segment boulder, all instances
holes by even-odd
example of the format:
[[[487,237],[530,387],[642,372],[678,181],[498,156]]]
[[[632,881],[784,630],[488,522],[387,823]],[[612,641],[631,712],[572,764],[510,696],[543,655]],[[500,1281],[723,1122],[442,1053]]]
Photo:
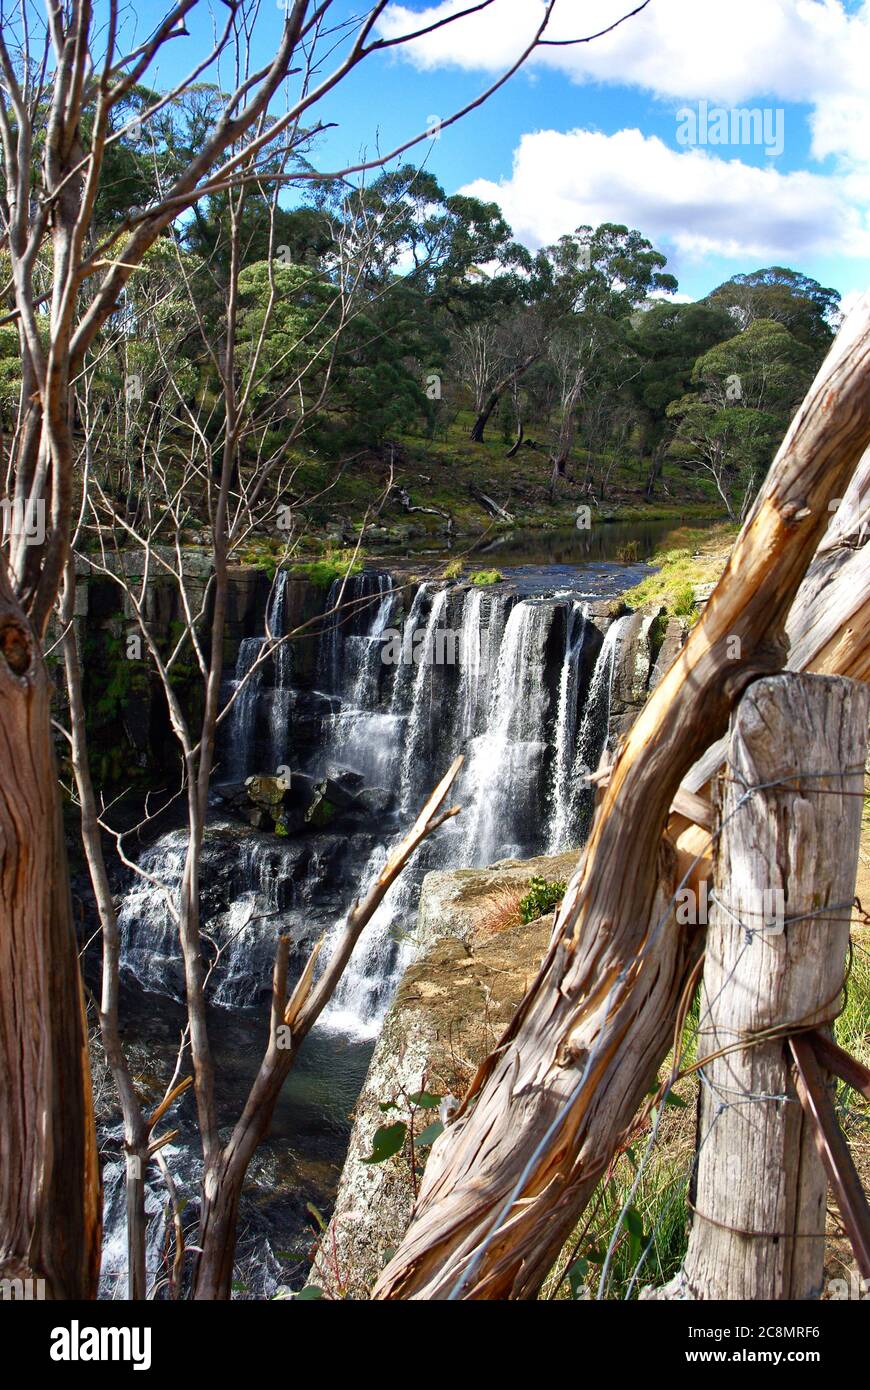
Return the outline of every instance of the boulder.
[[[249,800],[256,806],[272,814],[274,819],[283,803],[288,790],[287,781],[282,777],[265,774],[258,774],[248,778],[245,783]]]
[[[656,687],[680,651],[685,642],[687,634],[685,626],[678,617],[669,616],[665,623],[663,639],[656,655],[650,676],[649,685],[650,692]]]
[[[364,788],[365,778],[361,773],[343,765],[335,764],[328,764],[325,770],[326,775],[332,783],[342,788],[349,796],[354,797]]]

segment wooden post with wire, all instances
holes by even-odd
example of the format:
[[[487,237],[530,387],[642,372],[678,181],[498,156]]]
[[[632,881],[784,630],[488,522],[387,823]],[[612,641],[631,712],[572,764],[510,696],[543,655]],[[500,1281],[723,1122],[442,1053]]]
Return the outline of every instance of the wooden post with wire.
[[[745,693],[732,718],[726,772],[720,785],[718,838],[700,1007],[697,1058],[710,1057],[701,1069],[698,1142],[689,1246],[682,1270],[664,1290],[644,1292],[647,1298],[807,1300],[819,1297],[822,1288],[828,1181],[811,1108],[802,1105],[788,1036],[817,1029],[826,1037],[842,1002],[859,843],[870,687],[842,677],[784,673],[756,681]],[[829,1090],[831,1073],[819,1072]]]

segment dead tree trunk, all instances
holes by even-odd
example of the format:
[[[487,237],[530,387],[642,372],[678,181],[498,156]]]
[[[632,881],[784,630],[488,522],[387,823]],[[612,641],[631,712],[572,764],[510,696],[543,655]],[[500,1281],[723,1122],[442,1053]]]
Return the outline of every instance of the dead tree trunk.
[[[803,1300],[820,1296],[823,1271],[827,1181],[809,1123],[796,1095],[784,1035],[793,1028],[827,1024],[836,1015],[842,993],[861,824],[861,796],[870,694],[868,687],[837,677],[786,674],[756,682],[745,695],[734,717],[722,797],[714,899],[708,927],[697,1056],[713,1058],[702,1068],[696,1185],[692,1231],[683,1270],[656,1298]],[[767,789],[746,795],[753,785]],[[770,1041],[755,1041],[776,1030]]]
[[[500,380],[496,383],[480,405],[470,433],[470,439],[474,442],[484,442],[485,429],[493,412],[507,389],[514,386],[520,378],[542,355],[539,348],[526,356]]]
[[[693,955],[665,908],[668,880],[662,840],[671,800],[688,768],[725,728],[733,704],[752,681],[784,665],[786,616],[827,524],[830,500],[842,494],[870,440],[866,379],[870,366],[870,297],[865,297],[843,329],[793,421],[723,575],[682,651],[625,739],[600,806],[581,867],[567,888],[547,957],[511,1025],[477,1074],[457,1116],[433,1147],[409,1231],[375,1287],[377,1298],[534,1298],[664,1057]]]

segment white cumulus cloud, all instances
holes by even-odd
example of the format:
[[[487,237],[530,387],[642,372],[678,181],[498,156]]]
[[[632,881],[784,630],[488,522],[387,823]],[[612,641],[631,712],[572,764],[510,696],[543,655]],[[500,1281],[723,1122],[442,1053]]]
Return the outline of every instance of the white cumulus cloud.
[[[512,174],[502,181],[476,180],[462,191],[485,200],[498,201],[518,237],[536,248],[581,225],[611,221],[641,228],[655,243],[676,251],[682,259],[699,259],[711,255],[756,259],[761,263],[833,253],[849,256],[870,256],[868,218],[845,199],[841,180],[800,171],[782,174],[772,167],[758,168],[696,148],[676,152],[659,139],[630,128],[610,135],[584,130],[565,131],[543,130],[524,135],[515,153]]]
[[[850,9],[842,0],[731,0],[725,5],[707,0],[653,0],[649,7],[604,37],[587,44],[539,48],[529,61],[529,69],[554,68],[576,81],[634,86],[667,101],[700,100],[729,104],[765,99],[809,104],[815,152],[870,163],[866,134],[870,120],[870,0]],[[396,51],[422,70],[450,66],[494,75],[507,67],[531,40],[544,14],[544,0],[494,0],[488,8],[446,25]],[[594,0],[581,6],[574,0],[558,0],[547,36],[559,40],[603,29],[633,8],[636,0]],[[383,15],[380,31],[391,40],[468,9],[468,0],[444,0],[421,10],[395,3]]]

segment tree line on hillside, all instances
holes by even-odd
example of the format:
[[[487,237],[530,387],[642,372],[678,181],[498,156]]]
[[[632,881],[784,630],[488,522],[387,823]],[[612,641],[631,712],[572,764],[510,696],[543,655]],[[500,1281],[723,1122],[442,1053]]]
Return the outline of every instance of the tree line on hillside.
[[[328,460],[363,450],[383,453],[402,435],[418,433],[435,442],[463,420],[471,442],[492,444],[496,419],[509,456],[532,449],[548,459],[551,498],[578,458],[574,481],[593,503],[604,500],[615,461],[630,457],[646,462],[646,500],[657,497],[667,460],[709,480],[731,519],[744,513],[796,406],[833,338],[840,296],[797,271],[775,266],[735,276],[697,303],[678,303],[665,255],[638,231],[615,223],[578,227],[534,254],[516,240],[497,204],[446,192],[430,172],[408,164],[383,172],[358,188],[310,174],[303,199],[288,209],[277,196],[288,157],[304,176],[317,130],[301,132],[246,196],[234,237],[229,192],[203,197],[153,245],[121,296],[98,372],[92,374],[89,409],[103,421],[95,465],[111,496],[138,515],[147,489],[129,468],[130,439],[157,432],[170,457],[194,410],[201,426],[216,440],[224,428],[221,375],[212,347],[230,333],[238,370],[257,357],[237,468],[256,469],[264,456],[302,445]],[[130,211],[153,204],[193,154],[221,104],[218,89],[200,85],[167,105],[143,128],[137,114],[155,95],[135,88],[116,119],[123,123],[91,216],[90,243],[97,246]],[[0,328],[0,401],[10,429],[21,388],[18,333],[9,326]],[[231,279],[239,289],[231,326],[227,310]],[[488,455],[481,451],[481,479],[485,481]]]

